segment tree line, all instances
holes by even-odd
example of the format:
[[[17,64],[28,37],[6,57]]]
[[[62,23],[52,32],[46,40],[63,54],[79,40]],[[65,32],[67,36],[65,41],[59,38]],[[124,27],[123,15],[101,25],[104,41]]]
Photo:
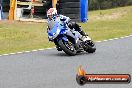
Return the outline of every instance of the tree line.
[[[89,10],[93,10],[106,9],[113,8],[117,7],[122,6],[132,5],[132,0],[89,0]]]

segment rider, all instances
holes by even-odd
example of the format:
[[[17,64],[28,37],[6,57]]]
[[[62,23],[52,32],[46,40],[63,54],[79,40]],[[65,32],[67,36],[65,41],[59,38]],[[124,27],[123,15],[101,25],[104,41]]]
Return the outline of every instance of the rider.
[[[67,25],[70,29],[71,30],[75,29],[75,31],[78,31],[82,36],[86,36],[88,35],[84,33],[84,32],[77,23],[72,21],[70,18],[63,15],[61,15],[57,14],[57,12],[56,8],[51,8],[47,11],[48,23],[48,30],[50,30],[53,26],[56,21],[61,23],[62,22],[66,23]],[[74,44],[76,44],[76,40],[74,36],[71,31],[69,31],[65,34],[67,34],[67,36],[69,36],[74,40]],[[54,41],[56,45],[58,50],[60,50],[58,46],[57,45],[56,41]]]

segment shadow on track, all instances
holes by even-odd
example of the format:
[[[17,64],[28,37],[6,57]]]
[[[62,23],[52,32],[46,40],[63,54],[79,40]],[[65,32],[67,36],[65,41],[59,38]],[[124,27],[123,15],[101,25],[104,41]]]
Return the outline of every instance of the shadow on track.
[[[73,57],[85,55],[91,55],[95,53],[88,53],[86,52],[78,53],[74,56],[70,56],[63,52],[59,52],[57,53],[53,53],[49,54],[49,56],[53,56],[62,57]]]

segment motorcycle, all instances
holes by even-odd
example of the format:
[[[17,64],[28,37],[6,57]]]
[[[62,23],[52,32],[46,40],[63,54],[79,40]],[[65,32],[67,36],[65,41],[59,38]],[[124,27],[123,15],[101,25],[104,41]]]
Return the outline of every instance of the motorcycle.
[[[68,24],[63,23],[55,22],[57,23],[53,23],[55,24],[51,26],[53,27],[49,30],[48,31],[48,37],[50,41],[54,42],[57,47],[58,52],[59,51],[63,51],[62,50],[68,55],[73,56],[77,54],[78,53],[84,52],[85,51],[89,53],[94,53],[96,51],[96,47],[94,42],[93,42],[89,36],[82,36],[79,32],[74,30],[70,30],[68,26],[66,25]],[[67,31],[71,31],[71,32],[74,36],[76,39],[76,45],[78,46],[78,50],[75,46],[75,44],[73,44],[73,40],[71,39],[72,38],[66,35]]]

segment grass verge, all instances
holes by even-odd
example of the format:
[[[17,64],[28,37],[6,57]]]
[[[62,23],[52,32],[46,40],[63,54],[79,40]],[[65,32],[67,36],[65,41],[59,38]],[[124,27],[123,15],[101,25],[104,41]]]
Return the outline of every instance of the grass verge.
[[[27,22],[29,23],[23,22],[18,22],[14,21],[14,22],[5,21],[1,21],[0,24],[0,54],[10,53],[15,52],[29,50],[44,48],[54,47],[54,44],[49,42],[48,43],[46,28],[47,23],[37,23]],[[132,6],[127,6],[129,7],[123,7],[106,10],[102,10],[94,11],[89,12],[89,22],[87,23],[80,23],[80,24],[85,31],[86,32],[91,36],[94,41],[107,39],[124,36],[132,34]]]

